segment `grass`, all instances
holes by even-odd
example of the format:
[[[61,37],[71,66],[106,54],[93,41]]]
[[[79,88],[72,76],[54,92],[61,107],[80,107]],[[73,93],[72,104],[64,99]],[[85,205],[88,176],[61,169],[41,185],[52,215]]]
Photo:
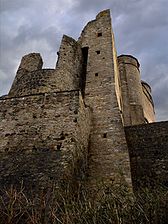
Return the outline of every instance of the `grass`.
[[[94,196],[95,200],[91,199],[86,191],[81,188],[74,193],[73,190],[68,187],[64,190],[53,188],[44,193],[42,192],[35,196],[26,195],[24,188],[21,186],[19,190],[12,186],[9,189],[1,191],[0,210],[0,223],[3,224],[73,224],[146,224],[166,224],[168,219],[168,193],[167,189],[163,188],[156,189],[151,192],[146,189],[141,190],[141,194],[137,194],[136,199],[133,194],[128,191],[125,187],[121,186],[113,187],[115,186],[104,187],[104,190],[98,191]]]

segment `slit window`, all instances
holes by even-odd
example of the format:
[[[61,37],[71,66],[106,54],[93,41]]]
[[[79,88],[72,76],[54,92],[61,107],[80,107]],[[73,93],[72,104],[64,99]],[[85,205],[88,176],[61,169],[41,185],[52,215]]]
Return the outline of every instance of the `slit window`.
[[[104,133],[103,136],[103,138],[107,138],[107,133]]]
[[[95,77],[98,77],[98,73],[95,73]]]
[[[101,37],[102,35],[102,33],[100,31],[97,35],[97,37]]]
[[[98,51],[96,51],[97,54],[101,54],[100,53],[99,49]]]

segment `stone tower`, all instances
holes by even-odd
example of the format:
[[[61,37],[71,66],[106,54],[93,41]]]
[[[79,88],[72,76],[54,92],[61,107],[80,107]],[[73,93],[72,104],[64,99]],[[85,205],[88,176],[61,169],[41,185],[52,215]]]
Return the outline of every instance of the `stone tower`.
[[[128,126],[140,124],[147,122],[154,122],[155,120],[154,104],[151,95],[151,90],[150,86],[146,83],[145,82],[141,82],[140,75],[139,64],[138,60],[134,57],[130,55],[121,55],[119,56],[118,57],[118,64],[120,77],[121,105],[121,106],[123,121],[124,126]]]
[[[115,176],[124,175],[127,181],[130,181],[129,158],[120,111],[116,93],[118,74],[117,61],[110,14],[110,10],[105,10],[98,14],[95,20],[89,22],[82,32],[79,42],[87,59],[85,91],[84,99],[86,104],[92,109],[92,125],[90,137],[89,166],[89,179],[104,180],[109,179],[117,181]]]

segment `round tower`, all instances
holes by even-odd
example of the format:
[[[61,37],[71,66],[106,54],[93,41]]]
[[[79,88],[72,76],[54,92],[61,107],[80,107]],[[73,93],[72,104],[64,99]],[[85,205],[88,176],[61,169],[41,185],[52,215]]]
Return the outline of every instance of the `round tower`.
[[[130,55],[122,55],[118,56],[118,61],[120,80],[121,84],[122,108],[123,121],[125,126],[140,124],[145,123],[143,110],[142,93],[142,87],[140,77],[140,73],[139,69],[140,65],[137,59],[134,57]]]

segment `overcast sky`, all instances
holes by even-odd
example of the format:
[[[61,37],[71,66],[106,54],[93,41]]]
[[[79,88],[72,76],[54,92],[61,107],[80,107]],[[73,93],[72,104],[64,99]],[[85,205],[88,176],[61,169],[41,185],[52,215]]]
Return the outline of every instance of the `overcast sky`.
[[[123,54],[131,54],[139,59],[141,66],[141,75],[142,79],[150,84],[152,88],[157,120],[168,120],[168,0],[0,0],[0,95],[6,94],[9,90],[22,56],[31,52],[38,52],[42,55],[44,63],[44,67],[53,68],[56,62],[56,53],[59,47],[62,35],[65,34],[69,35],[76,39],[79,37],[81,31],[88,21],[94,19],[97,13],[102,10],[109,8],[111,9],[113,28],[115,35],[116,46],[118,55]]]

